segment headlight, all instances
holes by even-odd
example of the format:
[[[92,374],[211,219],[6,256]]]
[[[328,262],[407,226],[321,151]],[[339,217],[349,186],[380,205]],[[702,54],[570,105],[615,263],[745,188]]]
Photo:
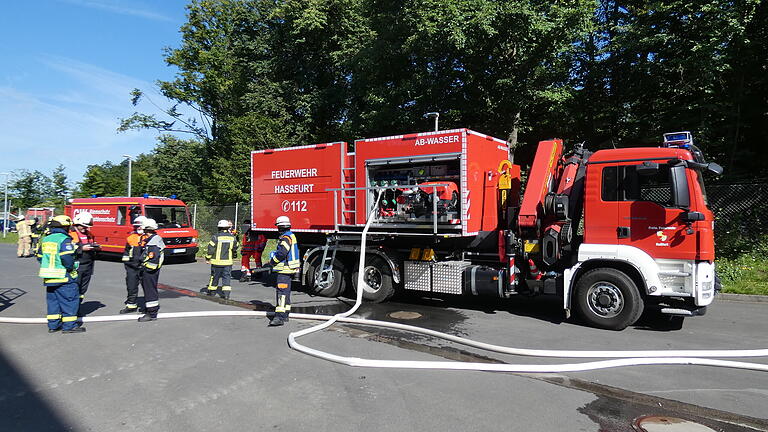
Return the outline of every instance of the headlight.
[[[196,237],[192,237],[191,239],[191,243],[197,243],[197,239]]]

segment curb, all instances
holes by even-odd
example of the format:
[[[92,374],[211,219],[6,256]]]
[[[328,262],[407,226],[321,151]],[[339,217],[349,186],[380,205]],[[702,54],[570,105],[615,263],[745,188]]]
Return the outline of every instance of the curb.
[[[768,303],[768,296],[764,295],[750,295],[742,294],[724,293],[720,293],[716,296],[721,300],[739,302]]]

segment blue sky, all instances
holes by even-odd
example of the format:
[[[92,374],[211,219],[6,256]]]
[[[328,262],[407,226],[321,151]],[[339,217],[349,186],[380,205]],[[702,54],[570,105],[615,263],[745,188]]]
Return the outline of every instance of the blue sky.
[[[60,163],[65,165],[70,182],[80,181],[87,165],[107,161],[120,162],[123,154],[147,153],[154,148],[156,134],[150,131],[117,133],[118,119],[129,116],[135,109],[148,114],[156,111],[149,103],[142,103],[137,109],[131,105],[129,92],[134,88],[142,88],[156,103],[164,102],[154,84],[157,79],[172,79],[177,70],[164,64],[162,48],[180,46],[179,28],[185,21],[185,0],[36,0],[4,2],[0,20],[0,172],[9,172],[24,168],[49,173]]]

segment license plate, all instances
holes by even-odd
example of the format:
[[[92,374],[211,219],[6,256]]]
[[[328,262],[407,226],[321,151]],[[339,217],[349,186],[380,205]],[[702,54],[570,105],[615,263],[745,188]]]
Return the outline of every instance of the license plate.
[[[173,253],[182,253],[186,252],[186,248],[182,248],[178,249],[173,249]]]

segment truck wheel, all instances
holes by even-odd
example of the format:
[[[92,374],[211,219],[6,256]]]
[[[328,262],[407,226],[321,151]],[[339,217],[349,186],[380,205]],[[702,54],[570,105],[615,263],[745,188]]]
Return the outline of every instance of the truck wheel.
[[[321,274],[320,263],[322,259],[322,254],[315,253],[305,264],[307,267],[307,287],[313,294],[326,297],[337,297],[344,289],[346,285],[344,279],[342,264],[336,259],[333,264],[333,268],[324,274]],[[321,277],[325,278],[324,281]]]
[[[622,330],[637,321],[643,312],[644,306],[636,285],[631,278],[621,271],[611,268],[597,268],[589,271],[580,277],[576,285],[577,310],[584,321],[595,327],[614,330]]]
[[[367,255],[365,265],[363,269],[363,291],[362,296],[364,300],[374,303],[380,303],[386,301],[394,295],[394,284],[390,266],[382,258],[375,256]],[[358,279],[358,269],[357,265],[352,273],[352,283],[356,294]]]

